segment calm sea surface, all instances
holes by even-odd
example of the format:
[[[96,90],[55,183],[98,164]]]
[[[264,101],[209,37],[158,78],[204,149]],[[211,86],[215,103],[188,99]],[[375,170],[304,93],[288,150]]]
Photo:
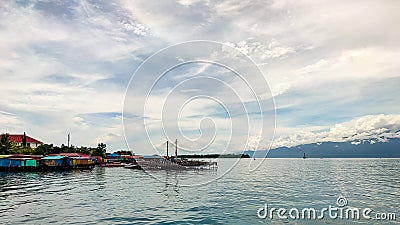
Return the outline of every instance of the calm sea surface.
[[[269,208],[297,208],[312,207],[318,210],[330,205],[336,206],[337,197],[342,196],[347,199],[347,207],[370,208],[374,211],[370,214],[373,218],[375,213],[395,213],[397,217],[395,221],[359,220],[352,220],[356,223],[372,224],[376,223],[400,224],[400,159],[267,159],[256,171],[248,172],[249,159],[241,159],[234,169],[221,178],[208,184],[192,187],[183,187],[179,184],[198,183],[198,179],[212,178],[218,175],[218,171],[234,159],[222,159],[219,163],[219,170],[172,172],[158,171],[156,175],[161,181],[154,178],[144,171],[132,170],[121,168],[96,168],[90,171],[55,172],[51,173],[0,173],[0,224],[7,224],[172,224],[263,224],[267,223],[284,224],[311,224],[342,224],[353,222],[350,220],[325,218],[320,220],[307,220],[279,219],[275,213],[274,218],[259,219],[256,212],[267,203]]]

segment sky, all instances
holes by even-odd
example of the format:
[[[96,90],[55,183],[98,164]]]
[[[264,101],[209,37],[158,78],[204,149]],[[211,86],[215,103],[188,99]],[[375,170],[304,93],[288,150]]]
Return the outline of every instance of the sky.
[[[368,1],[321,1],[299,0],[256,1],[252,0],[208,1],[189,0],[171,1],[2,1],[0,6],[0,133],[24,133],[47,143],[66,144],[69,132],[74,146],[95,146],[101,142],[106,143],[110,152],[127,148],[140,154],[152,154],[155,148],[161,149],[165,140],[179,139],[180,147],[188,152],[212,152],[262,149],[328,141],[350,141],[355,144],[364,139],[375,139],[381,141],[400,136],[400,106],[398,99],[400,95],[400,28],[399,0]],[[217,62],[225,62],[229,67],[202,61],[181,65],[167,72],[157,81],[160,72],[172,65],[187,61],[190,57]],[[206,40],[219,45],[208,44],[209,48],[198,45],[193,40]],[[257,100],[253,98],[251,90],[255,90]],[[245,79],[241,79],[236,70],[240,71]]]

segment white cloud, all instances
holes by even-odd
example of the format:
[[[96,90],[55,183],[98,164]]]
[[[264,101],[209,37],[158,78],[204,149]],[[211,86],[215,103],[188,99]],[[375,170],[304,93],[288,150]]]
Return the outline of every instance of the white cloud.
[[[50,142],[61,143],[65,142],[65,133],[72,129],[76,143],[82,144],[108,140],[114,148],[119,149],[123,144],[119,121],[107,116],[97,120],[92,120],[84,115],[121,111],[124,89],[131,73],[142,60],[155,51],[170,44],[196,39],[212,40],[226,43],[251,57],[263,70],[277,104],[281,134],[297,134],[277,138],[277,145],[291,145],[311,141],[344,140],[344,136],[356,133],[352,138],[366,139],[380,135],[397,134],[392,132],[400,123],[395,115],[363,117],[359,116],[378,113],[393,114],[400,110],[397,99],[399,95],[398,89],[387,87],[398,81],[400,66],[400,31],[396,26],[400,20],[399,2],[369,1],[328,2],[279,0],[273,1],[208,1],[188,0],[155,2],[118,0],[114,2],[92,3],[87,1],[69,2],[4,2],[0,8],[0,103],[0,119],[0,130],[20,132],[26,130]],[[189,87],[180,92],[183,99],[191,93],[206,91],[217,96],[228,96],[229,88],[221,88],[213,83],[197,87]],[[182,127],[189,130],[199,125],[191,120],[187,116],[201,112],[206,115],[216,112],[207,104],[200,103],[186,111],[187,118],[182,118]],[[217,76],[218,70],[210,70],[210,65],[202,64],[176,78],[183,79],[195,77],[200,74]],[[247,101],[253,99],[247,87],[230,76],[220,76]],[[159,129],[158,107],[164,100],[157,97],[150,100],[149,115],[155,130]],[[344,118],[360,118],[361,121],[351,120],[353,124],[339,123]],[[315,132],[328,127],[330,123],[338,123],[328,131]],[[226,119],[216,118],[217,122],[226,125]],[[210,57],[224,58],[224,54],[217,54]],[[323,117],[320,123],[314,121],[317,116]],[[138,114],[142,111],[142,106],[136,107]],[[270,94],[258,93],[268,99]],[[227,98],[225,104],[232,103]],[[171,87],[164,85],[165,90]],[[185,59],[177,56],[180,61]]]
[[[287,54],[294,53],[295,49],[289,46],[285,46],[281,44],[281,43],[274,39],[272,39],[270,43],[267,45],[265,45],[252,39],[249,39],[245,41],[241,41],[237,43],[232,43],[228,42],[224,44],[226,44],[232,47],[233,47],[241,52],[258,60],[265,60],[271,58],[277,58],[286,56]]]
[[[305,128],[293,129],[290,131],[295,134],[283,135],[275,139],[273,144],[273,148],[286,146],[291,147],[304,144],[323,142],[345,142],[349,141],[353,144],[360,144],[362,140],[368,140],[372,144],[376,143],[376,141],[383,142],[387,140],[387,138],[400,138],[400,115],[387,115],[382,114],[378,115],[368,115],[345,122],[336,124],[326,131],[319,131],[319,127],[315,130],[305,131]]]
[[[0,111],[0,124],[2,124],[1,130],[0,132],[3,133],[13,133],[16,131],[14,130],[21,129],[24,125],[24,121],[21,121],[21,118],[11,113]]]

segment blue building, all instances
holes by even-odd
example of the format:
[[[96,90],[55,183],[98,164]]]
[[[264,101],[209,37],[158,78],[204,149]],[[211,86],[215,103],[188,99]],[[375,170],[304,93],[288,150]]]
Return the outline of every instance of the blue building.
[[[40,160],[40,165],[45,169],[72,169],[73,167],[72,160],[70,157],[64,156],[46,156]]]

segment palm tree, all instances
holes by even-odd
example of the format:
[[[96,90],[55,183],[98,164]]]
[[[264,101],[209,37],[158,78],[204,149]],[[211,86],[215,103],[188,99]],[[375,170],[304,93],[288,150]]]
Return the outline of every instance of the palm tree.
[[[11,149],[12,145],[12,144],[9,139],[9,134],[7,133],[3,134],[1,134],[0,137],[0,154],[8,154]]]

